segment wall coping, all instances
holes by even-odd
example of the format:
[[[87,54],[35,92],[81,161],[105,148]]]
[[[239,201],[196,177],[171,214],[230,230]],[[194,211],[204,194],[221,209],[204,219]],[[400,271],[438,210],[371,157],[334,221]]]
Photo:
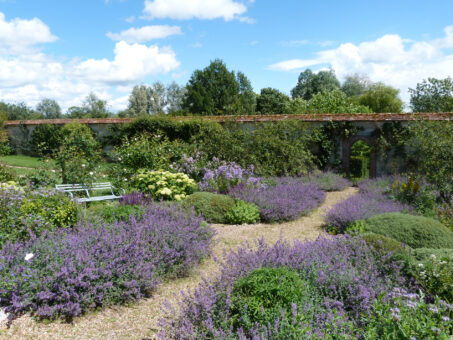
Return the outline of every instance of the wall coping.
[[[316,122],[335,121],[355,122],[368,121],[410,121],[419,120],[442,121],[448,121],[453,120],[453,113],[384,113],[362,114],[305,114],[283,115],[248,115],[226,116],[163,116],[173,120],[185,121],[193,119],[203,119],[211,121],[224,122],[232,121],[239,122],[253,122],[276,121],[295,120]],[[136,118],[88,118],[86,119],[58,119],[36,120],[19,120],[5,121],[3,126],[34,125],[53,124],[62,125],[76,121],[85,124],[120,124],[129,123]]]

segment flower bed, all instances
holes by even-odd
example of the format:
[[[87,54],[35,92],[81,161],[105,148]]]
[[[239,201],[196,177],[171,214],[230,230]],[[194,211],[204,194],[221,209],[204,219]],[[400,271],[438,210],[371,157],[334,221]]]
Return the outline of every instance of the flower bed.
[[[187,213],[178,207],[151,203],[139,221],[131,217],[128,222],[116,222],[112,224],[95,225],[90,223],[76,227],[71,231],[60,229],[51,234],[44,234],[25,243],[7,243],[0,252],[0,307],[6,307],[6,311],[15,315],[26,312],[30,312],[40,318],[54,319],[60,317],[67,319],[77,316],[88,310],[103,306],[124,303],[150,295],[153,289],[163,277],[171,275],[182,275],[193,265],[209,253],[212,231],[206,227],[200,217]]]
[[[325,223],[328,230],[337,233],[344,233],[347,227],[356,221],[366,219],[375,215],[390,212],[394,212],[411,211],[412,209],[409,205],[389,199],[385,195],[391,185],[393,178],[388,177],[374,180],[366,180],[359,182],[359,193],[333,206],[325,215]]]
[[[223,339],[346,338],[354,338],[371,334],[384,335],[399,320],[410,324],[397,325],[411,335],[417,334],[421,323],[431,324],[436,320],[439,331],[452,332],[450,321],[453,306],[437,301],[434,312],[430,312],[421,298],[398,287],[407,285],[398,266],[386,256],[375,257],[371,248],[360,238],[338,236],[332,239],[322,238],[309,242],[295,241],[293,247],[283,241],[270,246],[262,240],[255,246],[244,246],[226,256],[219,275],[212,280],[203,282],[192,292],[184,293],[175,305],[167,306],[169,314],[161,320],[160,338],[189,339],[204,339],[208,338]],[[407,307],[407,302],[400,304],[402,299],[411,301],[414,311]],[[422,316],[428,318],[429,323],[421,318],[419,308],[424,310]],[[424,334],[429,335],[436,334],[429,327]],[[397,306],[401,308],[393,313],[386,312]],[[420,323],[413,323],[414,317],[420,318]],[[405,320],[400,320],[404,309]],[[386,325],[378,330],[380,324]],[[298,287],[296,292],[291,287]],[[264,323],[256,320],[266,320]]]
[[[306,184],[301,180],[294,178],[279,178],[274,185],[269,185],[265,187],[261,186],[246,185],[241,183],[229,190],[229,195],[247,202],[256,204],[260,210],[261,219],[266,222],[288,221],[293,220],[309,212],[318,206],[325,200],[326,194],[314,184]]]

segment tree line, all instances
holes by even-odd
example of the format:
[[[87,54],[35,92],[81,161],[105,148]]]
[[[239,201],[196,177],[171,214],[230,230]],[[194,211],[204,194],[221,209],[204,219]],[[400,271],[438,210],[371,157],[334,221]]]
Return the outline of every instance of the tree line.
[[[277,89],[269,87],[261,89],[260,93],[255,93],[250,81],[243,72],[230,71],[222,60],[216,59],[203,69],[194,71],[186,85],[182,86],[174,82],[167,85],[157,81],[150,85],[144,84],[134,86],[129,98],[127,108],[117,113],[112,113],[107,102],[93,93],[88,94],[81,106],[69,107],[64,115],[56,99],[44,98],[32,109],[24,103],[10,103],[0,102],[0,120],[54,119],[59,118],[85,118],[132,117],[155,114],[183,115],[223,115],[331,113],[362,113],[403,112],[404,104],[399,97],[399,90],[380,82],[373,83],[365,76],[356,74],[348,76],[343,83],[338,80],[333,70],[322,70],[316,73],[309,69],[300,73],[295,86],[289,96]],[[414,112],[453,112],[453,78],[444,79],[428,78],[417,84],[414,89],[409,89],[410,97],[410,110]]]

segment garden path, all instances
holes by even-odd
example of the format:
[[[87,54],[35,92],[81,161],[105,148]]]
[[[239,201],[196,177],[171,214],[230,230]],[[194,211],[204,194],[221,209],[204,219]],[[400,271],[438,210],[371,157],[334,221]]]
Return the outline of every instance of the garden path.
[[[130,306],[118,306],[104,309],[75,319],[72,324],[57,322],[47,324],[35,322],[32,318],[26,315],[14,321],[9,329],[0,325],[0,339],[93,339],[152,339],[156,337],[158,327],[157,323],[162,315],[162,304],[164,300],[174,301],[176,295],[182,290],[191,289],[197,286],[204,275],[212,275],[219,269],[214,259],[208,258],[187,277],[169,281],[159,285],[151,298],[142,300]],[[214,239],[213,253],[215,257],[221,257],[224,250],[234,249],[244,242],[263,237],[268,243],[273,243],[281,238],[287,240],[302,239],[313,239],[324,233],[321,228],[325,211],[335,204],[349,197],[357,192],[356,188],[350,187],[342,191],[327,193],[326,199],[320,207],[306,216],[294,221],[278,224],[232,225],[212,225],[217,233]]]

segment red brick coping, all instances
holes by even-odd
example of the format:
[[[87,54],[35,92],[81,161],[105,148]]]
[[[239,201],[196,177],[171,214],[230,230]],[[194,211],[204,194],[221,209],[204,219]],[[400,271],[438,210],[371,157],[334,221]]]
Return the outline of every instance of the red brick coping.
[[[443,121],[449,121],[453,120],[453,113],[379,113],[375,114],[311,114],[277,115],[248,115],[226,116],[168,116],[169,119],[182,121],[194,119],[205,119],[210,121],[225,122],[229,121],[244,122],[283,121],[286,120],[296,120],[317,122],[330,121],[348,121],[352,122],[369,121],[407,121],[420,120]],[[5,121],[3,126],[31,125],[54,124],[63,125],[74,121],[78,121],[83,124],[121,124],[131,122],[135,118],[105,118],[101,119],[93,118],[85,119],[53,119],[45,120]]]

